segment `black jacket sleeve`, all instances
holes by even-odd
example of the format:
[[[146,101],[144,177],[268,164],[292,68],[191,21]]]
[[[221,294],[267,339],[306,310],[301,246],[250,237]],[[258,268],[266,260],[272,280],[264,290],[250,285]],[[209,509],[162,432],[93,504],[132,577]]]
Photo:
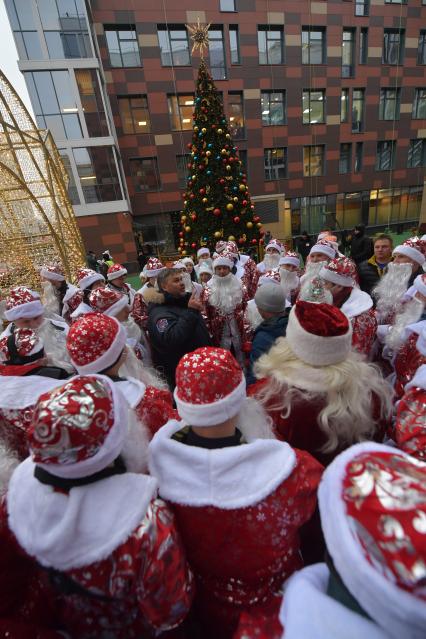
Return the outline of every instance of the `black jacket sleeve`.
[[[162,313],[157,313],[150,318],[149,333],[151,338],[159,349],[164,350],[181,345],[191,340],[200,318],[199,312],[192,309],[187,309],[177,316],[171,313],[165,308]]]

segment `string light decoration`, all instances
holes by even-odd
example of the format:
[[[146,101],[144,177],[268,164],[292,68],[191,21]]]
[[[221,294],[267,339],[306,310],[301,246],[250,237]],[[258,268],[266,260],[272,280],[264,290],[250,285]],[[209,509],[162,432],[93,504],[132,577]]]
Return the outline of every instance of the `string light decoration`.
[[[187,29],[189,30],[191,39],[193,42],[192,50],[191,52],[192,54],[198,49],[203,60],[205,51],[209,46],[209,37],[208,33],[211,23],[207,25],[200,25],[200,20],[197,16],[197,23],[192,25],[186,25]]]
[[[39,269],[43,264],[58,263],[62,264],[67,280],[72,282],[76,270],[85,263],[85,252],[83,242],[67,192],[68,176],[50,132],[37,129],[36,125],[5,75],[0,70],[0,287],[4,295],[12,286],[27,285],[35,289],[40,289]]]

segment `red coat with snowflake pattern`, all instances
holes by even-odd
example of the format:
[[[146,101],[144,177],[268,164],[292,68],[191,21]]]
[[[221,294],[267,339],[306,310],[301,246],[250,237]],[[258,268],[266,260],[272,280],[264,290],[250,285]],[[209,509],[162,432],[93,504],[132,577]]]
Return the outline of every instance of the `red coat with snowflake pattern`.
[[[248,299],[253,299],[255,295],[257,288],[258,281],[260,274],[257,269],[257,266],[253,259],[249,258],[243,263],[244,273],[241,279],[242,282],[246,288],[247,292]],[[242,257],[240,257],[240,261],[244,261]]]
[[[409,454],[424,462],[426,461],[426,390],[418,387],[411,387],[404,395],[398,405],[394,436],[397,444],[400,449]]]
[[[210,332],[214,346],[220,347],[225,324],[233,318],[235,319],[240,337],[242,347],[250,341],[251,330],[248,322],[246,313],[248,298],[246,287],[243,285],[242,301],[236,305],[233,311],[226,315],[222,315],[218,309],[209,303],[209,299],[211,294],[211,288],[207,286],[204,290],[202,299],[205,309],[205,317],[209,332]]]
[[[170,419],[178,419],[177,411],[173,407],[173,399],[170,391],[156,388],[152,386],[148,386],[145,391],[143,398],[136,407],[135,411],[138,417],[147,427],[151,437]]]
[[[146,330],[147,326],[148,318],[148,307],[141,292],[139,291],[135,294],[133,302],[131,315],[140,328]]]
[[[356,316],[351,318],[351,322],[353,331],[352,340],[352,347],[359,352],[367,357],[368,357],[372,349],[376,337],[377,325],[377,319],[375,310],[372,308]]]
[[[412,332],[395,357],[394,366],[396,377],[394,387],[396,399],[400,399],[404,393],[404,388],[412,379],[420,366],[426,364],[426,356],[422,355],[417,348],[416,344],[419,336],[416,332]]]

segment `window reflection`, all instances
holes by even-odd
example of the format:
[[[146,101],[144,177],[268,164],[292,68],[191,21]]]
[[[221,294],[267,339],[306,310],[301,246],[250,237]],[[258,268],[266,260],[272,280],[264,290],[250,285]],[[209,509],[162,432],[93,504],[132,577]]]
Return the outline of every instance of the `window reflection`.
[[[118,177],[116,161],[112,147],[86,147],[82,148],[74,148],[73,153],[76,164],[82,190],[87,204],[92,203],[117,200],[123,199]]]

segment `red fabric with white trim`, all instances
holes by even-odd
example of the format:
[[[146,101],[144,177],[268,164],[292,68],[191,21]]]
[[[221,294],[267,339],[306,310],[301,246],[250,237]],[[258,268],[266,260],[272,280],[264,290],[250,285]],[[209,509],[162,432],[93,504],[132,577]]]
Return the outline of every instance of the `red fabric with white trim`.
[[[123,328],[115,318],[99,313],[87,313],[80,318],[71,326],[67,338],[67,349],[73,364],[79,372],[83,374],[100,372],[112,366],[117,360],[125,346],[126,340],[126,334]]]
[[[89,298],[89,302],[94,311],[112,316],[113,316],[121,310],[128,306],[128,302],[127,297],[122,295],[118,292],[106,287],[104,288],[98,288],[91,292]]]
[[[63,267],[59,264],[49,264],[43,266],[40,270],[40,276],[47,280],[58,281],[65,281],[65,277]]]
[[[6,309],[4,313],[5,318],[9,321],[14,321],[18,319],[36,317],[42,315],[44,311],[44,307],[41,302],[39,294],[24,286],[18,286],[11,289],[7,298],[6,299]]]
[[[320,277],[335,284],[346,287],[354,287],[357,277],[357,271],[355,263],[350,258],[344,257],[336,257],[320,270]]]
[[[157,277],[160,273],[165,267],[158,258],[154,257],[148,258],[148,260],[143,269],[141,274],[146,278],[150,278]]]
[[[14,340],[19,357],[25,357],[33,355],[43,350],[44,346],[42,341],[32,329],[26,328],[17,328],[14,332]],[[8,335],[0,340],[0,357],[3,361],[7,361],[11,359],[9,350],[7,344],[9,337]]]
[[[393,251],[393,254],[401,254],[406,256],[415,261],[422,266],[426,260],[426,241],[423,240],[416,236],[405,240],[402,245],[397,246]]]
[[[80,268],[77,273],[77,283],[80,289],[84,290],[93,284],[97,281],[105,281],[104,277],[99,273],[91,269],[87,268]]]
[[[107,277],[108,281],[112,281],[117,278],[127,275],[128,272],[126,268],[120,264],[117,263],[109,267],[107,273]]]

